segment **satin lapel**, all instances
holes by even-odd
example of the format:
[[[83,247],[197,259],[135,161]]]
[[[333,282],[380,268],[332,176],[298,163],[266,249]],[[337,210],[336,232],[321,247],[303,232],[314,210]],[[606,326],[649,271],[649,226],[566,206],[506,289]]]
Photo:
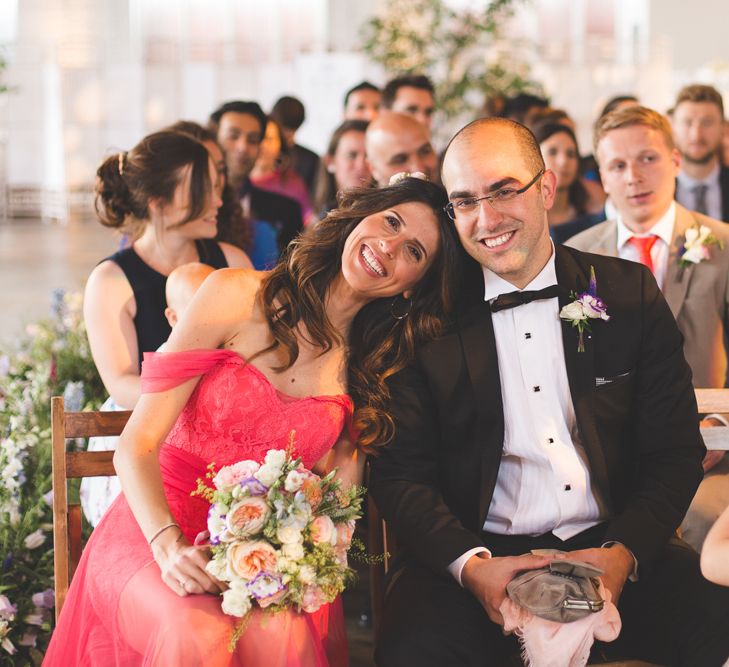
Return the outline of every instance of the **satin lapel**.
[[[594,416],[595,371],[594,366],[595,347],[593,337],[587,332],[583,335],[584,351],[578,351],[579,343],[579,335],[576,327],[566,320],[561,320],[563,346],[570,391],[582,442],[590,462],[593,482],[597,484],[603,498],[610,504],[609,482],[607,475],[607,468],[601,443]],[[560,288],[559,303],[560,310],[574,300],[570,292],[580,293],[587,290],[589,283],[589,274],[579,266],[568,252],[556,245],[555,265],[557,276],[557,281]],[[597,275],[597,294],[600,295],[600,276]],[[596,322],[592,326],[606,326],[605,322]]]
[[[689,211],[677,204],[676,209],[676,217],[671,246],[669,250],[668,263],[662,291],[675,318],[677,318],[685,300],[689,284],[694,271],[693,263],[686,267],[680,266],[680,252],[685,241],[686,230],[696,222]]]
[[[478,417],[478,426],[473,438],[475,446],[481,448],[481,487],[479,497],[479,525],[483,525],[493,492],[500,462],[504,436],[503,403],[493,325],[489,305],[482,301],[473,306],[461,321],[461,338],[469,376],[472,384]]]

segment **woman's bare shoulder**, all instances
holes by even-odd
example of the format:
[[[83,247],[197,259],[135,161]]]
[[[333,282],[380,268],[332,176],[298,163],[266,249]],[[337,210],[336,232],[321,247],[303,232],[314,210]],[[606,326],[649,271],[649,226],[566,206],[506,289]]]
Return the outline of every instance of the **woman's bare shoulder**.
[[[213,272],[205,281],[201,289],[205,296],[205,303],[222,312],[226,312],[237,319],[249,316],[254,307],[261,284],[267,274],[253,269],[235,268],[224,268]]]

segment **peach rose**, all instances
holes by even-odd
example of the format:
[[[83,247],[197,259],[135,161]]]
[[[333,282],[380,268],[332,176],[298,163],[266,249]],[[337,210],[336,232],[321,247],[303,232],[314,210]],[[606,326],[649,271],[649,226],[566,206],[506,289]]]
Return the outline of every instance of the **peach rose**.
[[[302,608],[305,612],[312,613],[318,610],[321,606],[327,602],[326,598],[322,589],[316,586],[310,585],[305,588],[302,603]]]
[[[233,544],[229,549],[228,556],[230,567],[235,574],[246,580],[251,580],[262,571],[275,571],[277,559],[275,549],[265,541],[247,541]]]
[[[226,491],[237,485],[243,480],[252,477],[254,473],[258,470],[259,464],[254,461],[249,460],[245,460],[232,465],[221,468],[213,479],[213,483],[218,490]]]
[[[348,548],[351,542],[355,527],[355,522],[352,520],[348,522],[336,524],[336,533],[337,533],[335,546],[339,547]]]
[[[270,509],[267,503],[262,497],[254,497],[245,498],[231,507],[226,516],[226,521],[229,531],[233,534],[240,537],[246,537],[254,535],[260,532],[268,519],[270,515]]]
[[[311,539],[314,544],[322,544],[327,543],[333,546],[336,542],[337,538],[337,532],[334,524],[330,517],[326,516],[318,516],[312,522],[310,528],[310,533]]]
[[[301,491],[310,505],[313,511],[316,511],[322,500],[322,493],[320,485],[320,478],[313,476],[306,479],[302,484]]]

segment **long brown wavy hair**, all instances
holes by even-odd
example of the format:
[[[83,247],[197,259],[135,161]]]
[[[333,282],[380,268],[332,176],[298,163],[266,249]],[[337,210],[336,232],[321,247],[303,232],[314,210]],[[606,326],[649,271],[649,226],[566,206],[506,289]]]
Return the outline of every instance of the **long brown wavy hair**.
[[[312,343],[320,347],[323,355],[337,344],[348,344],[348,390],[355,404],[354,425],[358,432],[358,442],[368,453],[388,443],[394,435],[394,423],[386,409],[390,394],[386,380],[413,360],[417,344],[440,335],[450,310],[456,287],[456,273],[459,244],[452,225],[443,211],[447,198],[443,187],[415,178],[407,178],[394,185],[377,189],[371,188],[350,190],[340,194],[339,206],[307,232],[290,244],[282,260],[263,281],[261,291],[264,312],[274,339],[274,343],[254,356],[282,347],[288,356],[286,362],[275,370],[282,371],[292,367],[299,355],[296,327],[302,322]],[[439,227],[440,245],[434,260],[424,276],[414,288],[410,306],[399,296],[374,300],[362,308],[352,321],[348,340],[343,340],[326,315],[325,304],[329,287],[339,275],[345,241],[363,218],[407,202],[421,202],[433,210]],[[407,317],[396,317],[406,311]]]

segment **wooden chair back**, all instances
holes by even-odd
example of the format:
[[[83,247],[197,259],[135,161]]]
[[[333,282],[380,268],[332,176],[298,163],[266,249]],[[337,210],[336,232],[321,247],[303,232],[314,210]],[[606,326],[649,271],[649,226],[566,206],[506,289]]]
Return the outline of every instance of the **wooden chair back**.
[[[118,436],[122,431],[130,415],[131,411],[101,412],[96,411],[66,412],[63,397],[52,397],[51,402],[52,434],[52,469],[55,605],[57,619],[64,602],[70,581],[80,560],[82,548],[82,517],[80,505],[75,503],[69,505],[67,480],[71,479],[96,476],[116,476],[113,464],[113,451],[88,452],[84,451],[66,451],[66,439],[100,436]]]

